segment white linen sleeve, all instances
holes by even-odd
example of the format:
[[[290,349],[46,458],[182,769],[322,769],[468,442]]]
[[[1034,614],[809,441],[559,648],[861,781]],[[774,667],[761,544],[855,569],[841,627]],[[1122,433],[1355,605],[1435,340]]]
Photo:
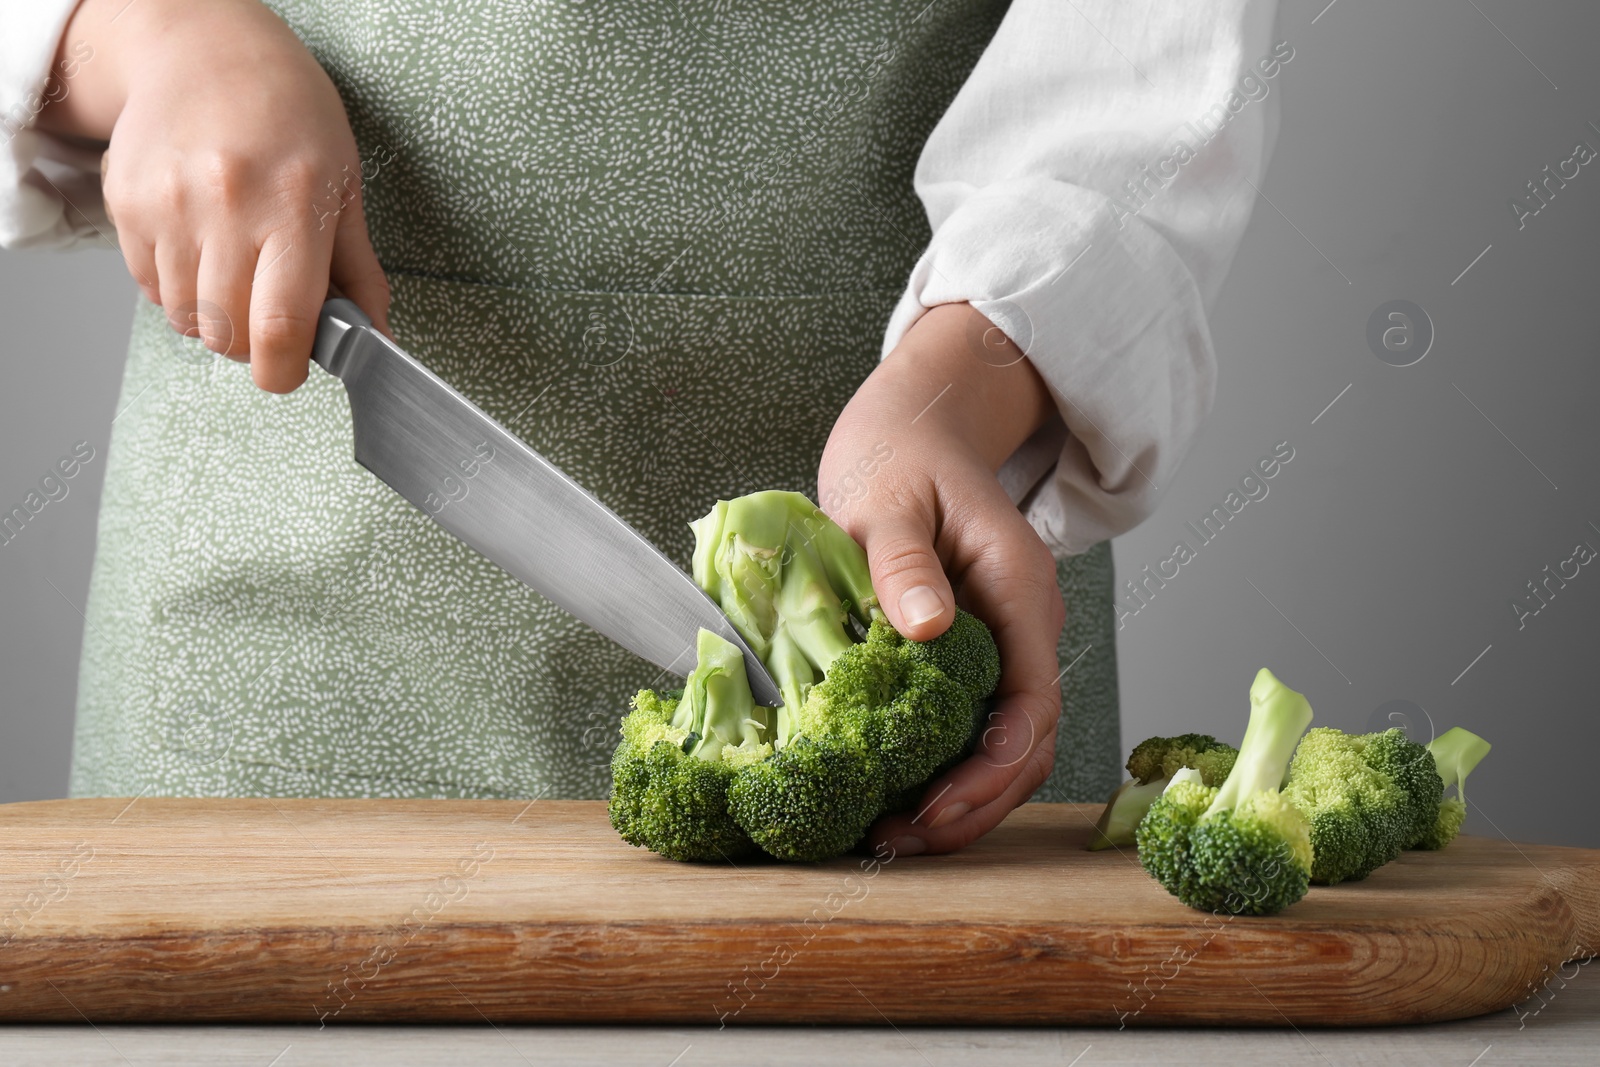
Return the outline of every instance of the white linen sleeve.
[[[40,131],[33,125],[46,102],[47,83],[63,31],[79,0],[31,0],[9,4],[0,19],[0,198],[0,248],[66,248],[112,238],[100,187],[100,150]],[[65,56],[56,91],[71,92],[71,76],[84,64],[93,62],[93,51],[82,42]]]
[[[1273,0],[1014,0],[995,37],[924,146],[913,178],[933,232],[886,330],[885,355],[929,306],[968,301],[1021,347],[1050,387],[1060,416],[1026,443],[1001,471],[1001,481],[1057,556],[1074,555],[1137,524],[1154,509],[1211,406],[1217,372],[1206,319],[1244,230],[1277,126],[1275,81],[1294,49],[1271,41]]]

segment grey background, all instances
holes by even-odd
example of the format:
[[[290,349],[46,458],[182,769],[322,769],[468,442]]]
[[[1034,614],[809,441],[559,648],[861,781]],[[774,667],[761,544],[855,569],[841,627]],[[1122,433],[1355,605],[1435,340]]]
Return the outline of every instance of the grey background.
[[[1600,76],[1591,54],[1600,32],[1600,11],[1571,3],[1518,7],[1506,0],[1381,2],[1285,3],[1276,33],[1297,51],[1272,88],[1283,106],[1278,148],[1251,226],[1212,324],[1222,375],[1211,420],[1156,515],[1115,545],[1122,578],[1160,561],[1256,462],[1286,440],[1295,457],[1119,634],[1125,742],[1176,729],[1208,729],[1237,741],[1253,672],[1264,664],[1311,698],[1321,724],[1365,729],[1386,701],[1413,701],[1418,732],[1463,724],[1491,738],[1496,749],[1471,781],[1469,830],[1526,840],[1600,846],[1587,767],[1567,755],[1600,752],[1600,716],[1594,715],[1593,638],[1600,633],[1600,567],[1587,567],[1519,632],[1510,603],[1543,568],[1566,559],[1580,539],[1599,547],[1600,477],[1591,458],[1596,402],[1594,239],[1600,219],[1600,161],[1587,167],[1520,233],[1506,201],[1583,139],[1600,148]],[[0,557],[0,802],[63,795],[66,785],[74,687],[98,493],[134,292],[114,251],[64,255],[0,253],[0,502],[15,503],[76,441],[89,440],[98,456]],[[1364,341],[1369,314],[1393,298],[1414,301],[1430,314],[1438,335],[1425,360],[1401,369],[1377,360]]]

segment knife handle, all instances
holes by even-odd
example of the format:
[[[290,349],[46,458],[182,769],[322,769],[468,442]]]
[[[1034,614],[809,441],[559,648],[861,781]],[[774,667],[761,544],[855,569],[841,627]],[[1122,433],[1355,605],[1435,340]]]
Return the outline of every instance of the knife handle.
[[[349,348],[343,343],[353,328],[359,327],[370,328],[373,321],[353,302],[342,297],[327,300],[320,314],[311,356],[312,360],[334,375],[339,376]]]

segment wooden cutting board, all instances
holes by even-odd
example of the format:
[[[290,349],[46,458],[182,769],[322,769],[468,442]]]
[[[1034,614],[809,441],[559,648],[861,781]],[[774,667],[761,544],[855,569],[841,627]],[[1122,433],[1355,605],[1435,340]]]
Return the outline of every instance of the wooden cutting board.
[[[1179,906],[1124,853],[1084,851],[1095,806],[1027,805],[972,849],[947,857],[843,858],[819,866],[674,864],[618,841],[600,803],[147,799],[36,802],[0,808],[0,1019],[46,1021],[418,1021],[955,1024],[1365,1024],[1462,1018],[1530,998],[1564,961],[1595,954],[1600,937],[1600,852],[1463,837],[1440,853],[1408,853],[1364,882],[1318,889],[1277,918],[1218,918]]]

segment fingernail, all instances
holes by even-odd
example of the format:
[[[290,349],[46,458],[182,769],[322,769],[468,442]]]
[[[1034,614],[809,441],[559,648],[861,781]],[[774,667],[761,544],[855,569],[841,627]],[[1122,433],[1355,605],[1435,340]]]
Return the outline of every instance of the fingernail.
[[[902,594],[899,603],[900,612],[907,625],[917,625],[937,617],[944,611],[945,606],[941,597],[931,586],[917,586]]]
[[[913,856],[926,851],[926,844],[922,839],[907,835],[893,838],[888,843],[892,859],[904,856]]]
[[[946,806],[926,824],[931,829],[935,829],[952,822],[969,812],[971,807],[967,802],[956,801]]]

